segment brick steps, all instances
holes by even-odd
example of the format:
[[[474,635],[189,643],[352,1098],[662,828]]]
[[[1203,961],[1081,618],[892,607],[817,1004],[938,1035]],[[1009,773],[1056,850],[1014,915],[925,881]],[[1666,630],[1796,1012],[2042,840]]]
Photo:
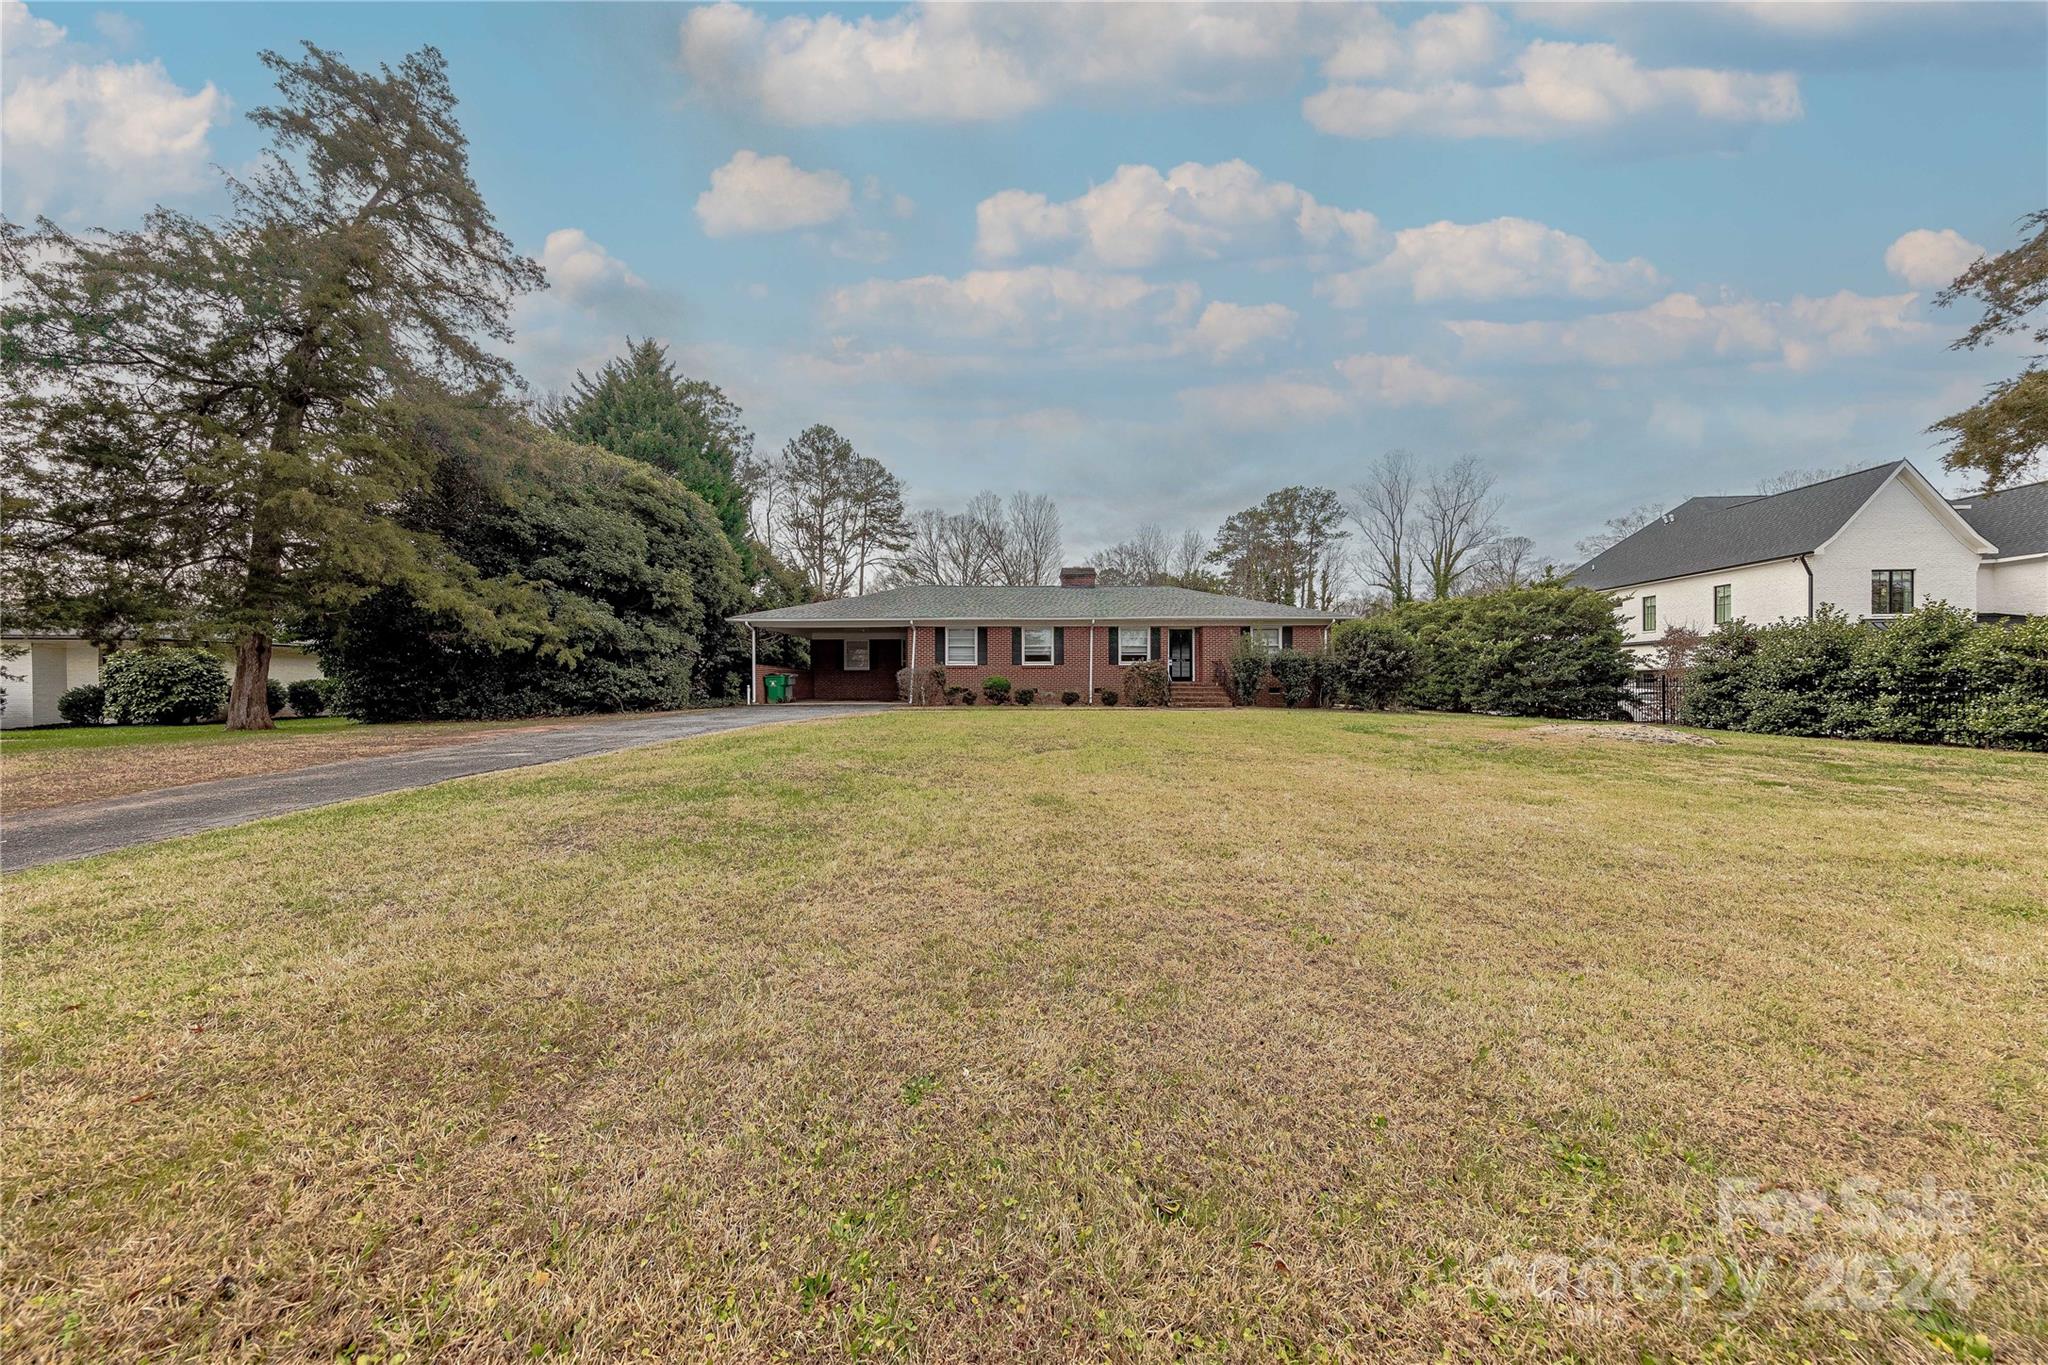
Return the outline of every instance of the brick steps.
[[[1230,706],[1229,696],[1221,686],[1213,683],[1174,683],[1169,688],[1169,705],[1174,708],[1196,709],[1225,708]]]

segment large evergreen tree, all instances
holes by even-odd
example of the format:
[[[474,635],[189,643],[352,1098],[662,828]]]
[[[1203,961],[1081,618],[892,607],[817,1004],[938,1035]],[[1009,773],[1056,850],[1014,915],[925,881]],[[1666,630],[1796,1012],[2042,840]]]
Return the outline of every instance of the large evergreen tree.
[[[45,221],[33,233],[7,224],[2,248],[11,289],[0,323],[7,397],[5,597],[19,620],[112,632],[168,623],[232,639],[235,661],[229,727],[268,729],[267,684],[272,638],[297,618],[395,583],[470,615],[472,630],[493,630],[477,581],[427,536],[393,521],[389,510],[430,476],[432,454],[387,420],[385,404],[450,391],[487,394],[515,377],[482,340],[507,338],[511,299],[543,282],[538,266],[512,252],[472,181],[444,60],[432,47],[368,73],[309,43],[299,58],[263,53],[283,98],[250,116],[274,141],[248,178],[230,177],[231,212],[215,223],[158,208],[135,230],[74,236]]]
[[[566,437],[662,468],[708,502],[748,573],[756,567],[748,525],[748,495],[739,475],[752,454],[753,436],[743,423],[740,409],[715,385],[678,376],[663,347],[651,339],[628,343],[627,353],[608,362],[591,378],[579,372],[569,397],[547,415],[548,424]]]
[[[1937,423],[1929,430],[1943,434],[1949,443],[1943,461],[1947,469],[1979,475],[1983,488],[1994,489],[2022,481],[2035,469],[2048,442],[2048,354],[2035,353],[2017,377],[1993,384],[1978,403]],[[2037,347],[2048,346],[2048,323],[2036,315],[2048,301],[2048,209],[2024,217],[2020,231],[2033,235],[1997,257],[1980,258],[1936,298],[1943,307],[1971,298],[1984,304],[1984,314],[1952,347],[1970,350],[2022,334]]]

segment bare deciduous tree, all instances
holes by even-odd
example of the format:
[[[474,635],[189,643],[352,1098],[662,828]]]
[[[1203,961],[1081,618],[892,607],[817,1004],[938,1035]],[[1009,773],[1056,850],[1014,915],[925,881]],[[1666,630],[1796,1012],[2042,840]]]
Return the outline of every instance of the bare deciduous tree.
[[[1433,473],[1421,491],[1416,523],[1423,567],[1428,576],[1433,596],[1439,600],[1455,595],[1477,551],[1500,535],[1495,521],[1501,498],[1494,492],[1495,477],[1476,457],[1468,455]]]
[[[1539,574],[1532,539],[1522,536],[1502,536],[1481,547],[1473,559],[1467,585],[1471,592],[1491,592],[1528,586]]]
[[[1618,516],[1608,519],[1602,530],[1579,540],[1575,548],[1584,559],[1591,559],[1649,524],[1663,513],[1663,504],[1642,504]]]
[[[1384,453],[1371,467],[1366,478],[1354,487],[1349,514],[1360,533],[1362,544],[1362,575],[1370,591],[1382,595],[1395,605],[1412,599],[1414,584],[1413,508],[1416,492],[1416,475],[1413,456],[1403,449]]]
[[[1012,586],[1034,585],[1049,582],[1059,569],[1061,546],[1061,520],[1055,503],[1045,495],[1031,495],[1021,491],[1011,494],[999,524],[999,535],[994,545],[995,573],[1001,583]]]

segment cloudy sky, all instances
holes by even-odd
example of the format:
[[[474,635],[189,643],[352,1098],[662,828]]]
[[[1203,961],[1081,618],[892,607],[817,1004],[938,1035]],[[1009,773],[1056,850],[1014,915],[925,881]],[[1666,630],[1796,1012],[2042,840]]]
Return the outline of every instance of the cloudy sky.
[[[1290,482],[1346,488],[1379,451],[1406,446],[1427,461],[1476,452],[1500,473],[1512,525],[1550,555],[1633,503],[1747,488],[1778,470],[1910,457],[1940,478],[1924,429],[2018,360],[1946,349],[1968,318],[1931,308],[1932,293],[1981,249],[2010,246],[2017,217],[2048,202],[2048,7],[2038,5],[1262,6],[67,5],[6,1],[0,192],[10,219],[45,213],[69,225],[130,223],[151,202],[218,209],[218,165],[243,166],[261,144],[243,116],[271,96],[256,52],[309,38],[365,65],[432,43],[448,56],[481,187],[508,232],[547,267],[553,288],[520,306],[517,360],[536,388],[557,388],[633,334],[664,338],[689,372],[719,382],[744,405],[765,448],[823,420],[904,475],[920,505],[1021,486],[1059,499],[1072,557],[1148,521],[1202,527]]]

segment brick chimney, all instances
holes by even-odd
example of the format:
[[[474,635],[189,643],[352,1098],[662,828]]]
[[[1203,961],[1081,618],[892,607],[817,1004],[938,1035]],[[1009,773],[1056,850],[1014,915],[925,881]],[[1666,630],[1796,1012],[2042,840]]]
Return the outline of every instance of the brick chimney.
[[[1067,588],[1093,588],[1097,586],[1097,570],[1091,566],[1071,566],[1060,568],[1060,586]]]

